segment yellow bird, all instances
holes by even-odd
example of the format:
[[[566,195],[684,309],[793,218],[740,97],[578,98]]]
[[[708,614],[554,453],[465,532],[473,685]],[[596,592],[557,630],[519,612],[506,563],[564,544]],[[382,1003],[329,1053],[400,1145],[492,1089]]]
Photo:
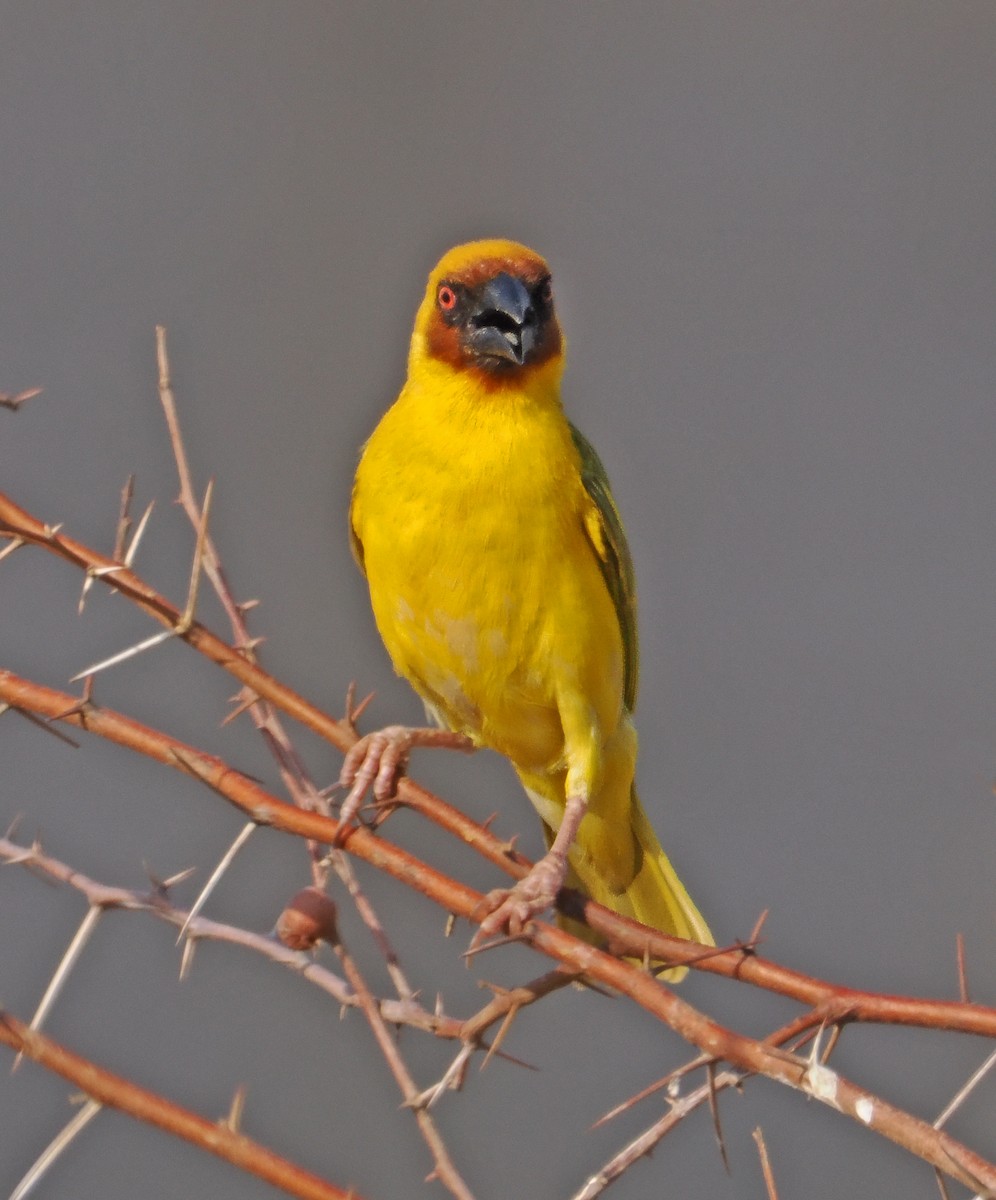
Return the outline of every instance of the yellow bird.
[[[342,815],[352,818],[368,788],[387,799],[414,745],[488,746],[509,758],[543,822],[548,852],[514,888],[491,895],[482,933],[513,932],[551,905],[566,881],[611,909],[666,932],[713,945],[711,934],[659,844],[633,788],[638,741],[632,719],[637,687],[637,644],[634,576],[624,531],[601,463],[590,444],[565,416],[559,397],[565,346],[554,307],[550,270],[542,257],[514,241],[488,240],[457,246],[431,272],[415,322],[406,384],[364,447],[355,480],[350,517],[354,553],[368,580],[375,621],[397,672],[411,682],[441,729],[390,728],[360,740],[344,761],[341,783],[351,788]]]

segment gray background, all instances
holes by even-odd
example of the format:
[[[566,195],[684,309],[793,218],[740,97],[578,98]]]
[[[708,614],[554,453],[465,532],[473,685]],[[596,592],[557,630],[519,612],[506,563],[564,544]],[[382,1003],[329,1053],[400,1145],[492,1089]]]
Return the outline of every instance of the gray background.
[[[350,678],[379,692],[369,723],[419,718],[419,707],[386,665],[346,543],[345,512],[356,450],[402,382],[409,326],[429,267],[447,246],[473,236],[515,236],[552,261],[569,345],[566,405],[605,457],[628,528],[641,585],[641,784],[647,808],[721,940],[745,935],[767,907],[766,952],[792,966],[861,987],[955,996],[955,933],[965,933],[974,995],[996,1003],[993,879],[994,303],[996,8],[992,3],[500,4],[159,3],[0,4],[0,391],[44,385],[45,395],[0,420],[2,483],[24,506],[109,550],[122,480],[137,471],[139,503],[159,499],[138,568],[179,601],[190,550],[155,392],[153,325],[168,325],[177,393],[199,482],[218,479],[213,527],[239,595],[259,597],[265,665],[308,696],[336,708]],[[106,920],[50,1022],[55,1037],[213,1117],[248,1083],[247,1131],[371,1198],[443,1194],[420,1183],[427,1157],[359,1016],[345,1021],[301,982],[238,951],[204,946],[185,985],[168,928],[124,915]],[[498,1062],[439,1110],[444,1132],[478,1197],[565,1196],[660,1108],[652,1101],[608,1129],[586,1132],[602,1111],[691,1055],[687,1046],[617,1000],[570,993],[520,1017],[507,1048],[543,1068],[538,1076]],[[24,812],[23,832],[98,879],[141,886],[143,869],[210,868],[241,820],[198,786],[90,740],[72,752],[10,716],[0,724],[0,818]],[[931,1172],[824,1109],[758,1080],[722,1102],[733,1175],[725,1178],[703,1113],[616,1188],[617,1196],[763,1197],[751,1128],[764,1125],[781,1196],[936,1196]],[[36,551],[0,565],[0,653],[7,666],[58,687],[87,664],[151,632],[148,620],[103,594],[76,618],[77,575]],[[123,1117],[104,1114],[44,1183],[45,1197],[265,1196],[270,1189]],[[97,698],[211,748],[271,782],[275,773],[246,725],[216,728],[231,683],[174,645],[101,679]],[[985,1052],[968,1038],[856,1028],[844,1036],[837,1067],[931,1119]],[[481,1002],[477,976],[514,983],[545,968],[524,950],[460,967],[466,927],[447,943],[436,911],[365,872],[415,982],[463,1016]],[[0,875],[0,999],[28,1014],[82,913],[80,901],[12,869]],[[5,1194],[69,1112],[64,1086],[30,1065],[0,1083],[0,1193]],[[298,844],[261,832],[226,880],[211,913],[266,930],[306,873]],[[537,825],[502,761],[421,756],[414,774],[537,851]],[[683,994],[741,1030],[764,1033],[795,1010],[719,980],[695,978]],[[390,833],[485,888],[496,874],[404,816]],[[952,1123],[953,1132],[992,1151],[996,1086],[991,1081]],[[401,1039],[423,1083],[441,1071],[449,1050],[407,1034]],[[337,756],[301,738],[321,782],[337,773]]]

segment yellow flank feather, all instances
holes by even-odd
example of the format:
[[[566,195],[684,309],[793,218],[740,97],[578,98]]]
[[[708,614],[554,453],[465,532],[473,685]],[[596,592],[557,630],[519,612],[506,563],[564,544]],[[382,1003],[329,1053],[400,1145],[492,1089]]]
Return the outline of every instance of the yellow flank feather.
[[[598,902],[659,929],[712,944],[712,937],[657,841],[632,787],[638,746],[630,712],[636,692],[635,598],[624,535],[598,457],[566,419],[559,400],[564,346],[554,313],[547,266],[537,254],[513,242],[489,241],[455,248],[434,269],[415,322],[406,384],[362,451],[350,517],[355,550],[368,579],[376,623],[395,667],[416,689],[441,724],[509,757],[553,840],[570,795],[584,795],[588,805],[569,853],[571,880]]]

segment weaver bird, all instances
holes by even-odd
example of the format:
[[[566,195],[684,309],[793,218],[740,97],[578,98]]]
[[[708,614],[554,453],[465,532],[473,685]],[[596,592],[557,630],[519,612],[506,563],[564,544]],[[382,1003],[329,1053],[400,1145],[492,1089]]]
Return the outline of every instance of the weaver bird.
[[[405,386],[362,450],[352,497],[350,523],[354,555],[367,577],[376,624],[397,672],[413,684],[439,729],[389,728],[361,739],[346,756],[340,782],[351,789],[342,816],[352,820],[368,788],[388,799],[413,746],[490,747],[509,758],[543,822],[548,851],[513,888],[491,893],[478,938],[506,930],[515,936],[569,882],[611,909],[666,932],[712,944],[710,932],[665,855],[633,789],[638,742],[632,718],[637,688],[637,636],[633,569],[622,525],[600,460],[584,436],[566,420],[559,396],[565,353],[546,261],[521,244],[491,239],[455,247],[433,269],[415,321]]]

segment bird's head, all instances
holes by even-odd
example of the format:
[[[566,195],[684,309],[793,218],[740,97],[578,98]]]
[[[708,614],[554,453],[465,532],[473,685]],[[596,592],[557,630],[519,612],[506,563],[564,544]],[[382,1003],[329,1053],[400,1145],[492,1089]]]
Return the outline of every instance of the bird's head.
[[[550,270],[544,258],[521,244],[504,240],[484,240],[461,245],[447,252],[430,274],[425,295],[417,315],[412,345],[413,364],[429,359],[459,370],[474,372],[489,388],[522,383],[523,373],[550,372],[558,376],[562,366],[563,340],[554,308]]]

